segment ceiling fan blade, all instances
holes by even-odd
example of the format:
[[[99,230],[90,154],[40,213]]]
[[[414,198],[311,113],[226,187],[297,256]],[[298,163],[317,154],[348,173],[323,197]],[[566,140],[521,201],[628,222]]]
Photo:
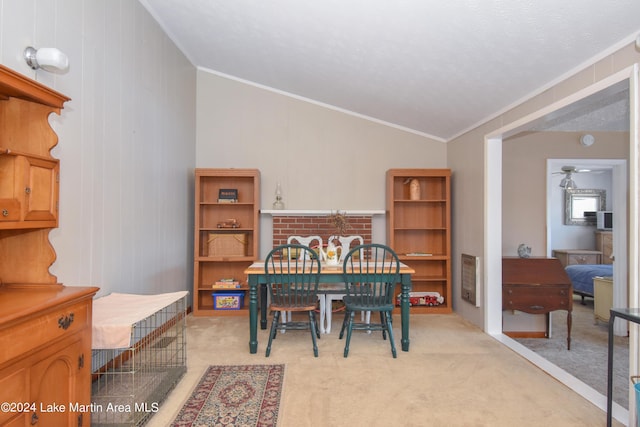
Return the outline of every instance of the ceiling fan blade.
[[[606,169],[595,169],[581,168],[574,171],[577,173],[593,173],[597,174],[606,172]]]

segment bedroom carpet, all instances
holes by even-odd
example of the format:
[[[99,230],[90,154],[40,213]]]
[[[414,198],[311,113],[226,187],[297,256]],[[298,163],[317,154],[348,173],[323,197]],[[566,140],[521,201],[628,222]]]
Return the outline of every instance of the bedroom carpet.
[[[291,331],[277,336],[269,359],[264,356],[267,333],[264,329],[258,331],[258,354],[248,354],[249,331],[247,317],[187,317],[187,372],[146,426],[165,427],[173,421],[210,365],[236,365],[285,364],[285,372],[278,427],[405,426],[533,426],[605,426],[605,412],[518,354],[457,315],[411,315],[411,346],[409,352],[398,351],[397,359],[392,358],[388,341],[383,341],[379,333],[354,332],[348,359],[343,357],[344,341],[338,339],[340,316],[334,317],[332,332],[318,340],[319,358],[314,358],[308,331]],[[401,318],[394,316],[394,325],[399,331]],[[614,426],[624,425],[614,419]],[[400,346],[398,332],[396,346]]]
[[[566,312],[559,311],[552,314],[552,337],[548,339],[544,338],[520,338],[516,340],[601,393],[607,395],[608,323],[599,321],[594,325],[593,308],[593,298],[585,298],[585,305],[580,304],[581,298],[574,296],[571,350],[567,352],[566,345]],[[615,336],[614,341],[614,401],[628,409],[628,400],[629,388],[631,384],[628,367],[629,353],[628,349],[629,341],[628,337]]]

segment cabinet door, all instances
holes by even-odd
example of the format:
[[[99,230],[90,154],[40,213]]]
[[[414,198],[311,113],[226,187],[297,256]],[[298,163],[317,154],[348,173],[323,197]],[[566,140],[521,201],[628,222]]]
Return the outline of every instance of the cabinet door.
[[[46,221],[57,222],[58,188],[59,164],[57,161],[52,161],[26,157],[22,157],[23,167],[24,196],[23,215],[24,221]]]
[[[78,401],[78,393],[83,387],[80,372],[86,362],[82,358],[82,341],[80,337],[76,337],[74,342],[71,338],[67,345],[54,354],[34,364],[31,370],[31,401],[36,402],[37,408],[36,414],[37,420],[37,425],[46,426],[79,426],[79,414],[72,411],[72,405],[85,405],[89,402]],[[84,418],[88,419],[88,415],[82,414]]]
[[[59,174],[59,161],[20,155],[2,155],[0,159],[0,228],[56,227],[58,214]]]

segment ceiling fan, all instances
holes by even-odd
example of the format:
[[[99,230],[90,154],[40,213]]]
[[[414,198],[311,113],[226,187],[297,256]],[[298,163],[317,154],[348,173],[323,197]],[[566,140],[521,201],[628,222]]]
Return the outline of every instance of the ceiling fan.
[[[604,170],[583,168],[578,168],[574,166],[562,166],[560,171],[554,172],[551,174],[565,174],[564,178],[560,181],[560,187],[566,190],[571,189],[576,189],[577,187],[575,182],[572,178],[572,175],[576,173],[600,173]]]

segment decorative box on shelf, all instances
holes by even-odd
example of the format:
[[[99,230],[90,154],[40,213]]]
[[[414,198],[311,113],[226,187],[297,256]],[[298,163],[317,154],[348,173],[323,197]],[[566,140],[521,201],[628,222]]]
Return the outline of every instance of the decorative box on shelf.
[[[218,193],[218,203],[237,203],[238,201],[238,190],[236,189],[220,189]]]
[[[208,256],[246,256],[247,252],[247,233],[234,233],[214,232],[210,232],[208,242]]]
[[[212,292],[214,310],[239,310],[243,307],[244,293],[240,292]]]

